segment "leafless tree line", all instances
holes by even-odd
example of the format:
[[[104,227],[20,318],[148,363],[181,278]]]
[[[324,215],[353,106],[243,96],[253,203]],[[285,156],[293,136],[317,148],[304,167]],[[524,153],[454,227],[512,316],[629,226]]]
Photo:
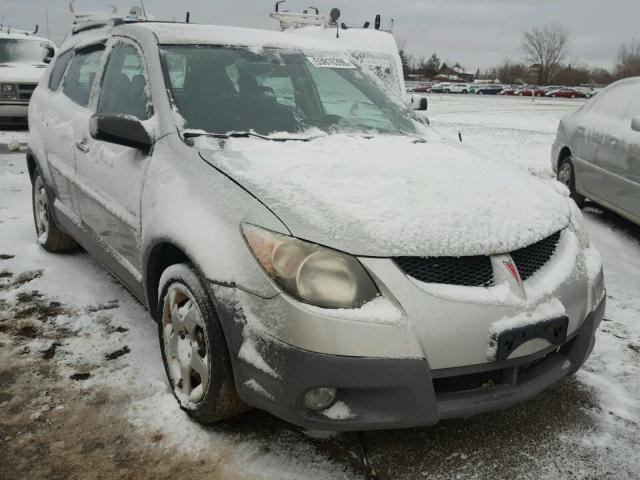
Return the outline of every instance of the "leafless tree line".
[[[566,27],[556,24],[551,24],[539,27],[535,27],[523,34],[521,48],[523,54],[522,61],[507,60],[482,72],[478,70],[476,77],[488,79],[497,79],[506,84],[525,83],[570,85],[591,84],[607,84],[618,79],[634,76],[640,76],[640,40],[634,39],[620,47],[615,66],[611,69],[590,66],[583,64],[573,64],[567,61],[567,49],[569,41],[569,33]],[[412,73],[428,78],[436,75],[443,65],[435,52],[430,58],[422,57],[415,59],[407,54],[405,43],[401,42],[401,55],[405,75]]]
[[[586,84],[607,84],[618,79],[634,76],[640,76],[640,42],[634,39],[628,44],[622,45],[619,50],[615,67],[611,70],[603,68],[571,64],[566,61],[567,48],[569,37],[568,29],[555,23],[541,27],[535,27],[523,34],[521,48],[524,54],[524,62],[514,62],[507,59],[500,65],[487,70],[485,74],[485,78],[496,78],[505,83],[530,82],[542,85],[555,84],[571,85]]]

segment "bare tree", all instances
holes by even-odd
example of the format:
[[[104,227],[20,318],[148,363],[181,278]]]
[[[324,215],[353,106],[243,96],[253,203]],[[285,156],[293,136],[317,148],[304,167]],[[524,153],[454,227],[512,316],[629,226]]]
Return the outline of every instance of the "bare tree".
[[[622,78],[640,75],[640,42],[634,39],[629,44],[625,44],[621,46],[618,53],[617,64],[615,70],[616,78]]]
[[[542,27],[534,27],[529,31],[524,33],[521,48],[525,53],[528,61],[538,67],[538,84],[547,84],[552,76],[556,73],[562,62],[565,56],[568,39],[568,31],[565,27],[555,24],[550,24]]]

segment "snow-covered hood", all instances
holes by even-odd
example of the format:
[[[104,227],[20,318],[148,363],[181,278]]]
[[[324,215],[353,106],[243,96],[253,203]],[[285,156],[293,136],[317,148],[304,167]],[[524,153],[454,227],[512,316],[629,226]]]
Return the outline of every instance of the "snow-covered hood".
[[[461,256],[508,252],[538,241],[568,225],[570,214],[569,199],[549,182],[508,171],[494,163],[453,144],[438,142],[416,143],[409,137],[380,137],[369,139],[339,135],[334,135],[307,142],[272,142],[256,139],[233,139],[226,142],[224,148],[202,152],[207,160],[240,183],[274,211],[295,236],[360,256]]]
[[[45,72],[47,65],[43,63],[39,64],[11,63],[0,64],[0,83],[38,83]]]

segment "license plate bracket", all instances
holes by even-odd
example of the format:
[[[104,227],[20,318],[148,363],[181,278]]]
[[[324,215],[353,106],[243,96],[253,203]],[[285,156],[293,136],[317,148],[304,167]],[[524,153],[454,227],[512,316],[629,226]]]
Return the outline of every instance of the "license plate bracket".
[[[569,320],[567,316],[563,316],[541,321],[531,325],[509,328],[499,333],[497,341],[498,342],[495,360],[499,362],[505,360],[521,345],[531,340],[539,338],[547,340],[553,345],[560,346],[565,343],[567,334]]]

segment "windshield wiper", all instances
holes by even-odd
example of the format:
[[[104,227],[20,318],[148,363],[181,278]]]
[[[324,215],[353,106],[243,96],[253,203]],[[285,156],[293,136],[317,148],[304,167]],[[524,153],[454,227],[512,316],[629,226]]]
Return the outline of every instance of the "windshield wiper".
[[[192,131],[185,131],[183,134],[184,138],[191,138],[201,136],[205,136],[213,138],[225,139],[236,138],[257,138],[269,141],[283,142],[290,141],[301,141],[305,142],[314,139],[315,137],[308,138],[300,137],[271,137],[258,134],[254,132],[240,131],[234,131],[226,133],[216,133]]]

